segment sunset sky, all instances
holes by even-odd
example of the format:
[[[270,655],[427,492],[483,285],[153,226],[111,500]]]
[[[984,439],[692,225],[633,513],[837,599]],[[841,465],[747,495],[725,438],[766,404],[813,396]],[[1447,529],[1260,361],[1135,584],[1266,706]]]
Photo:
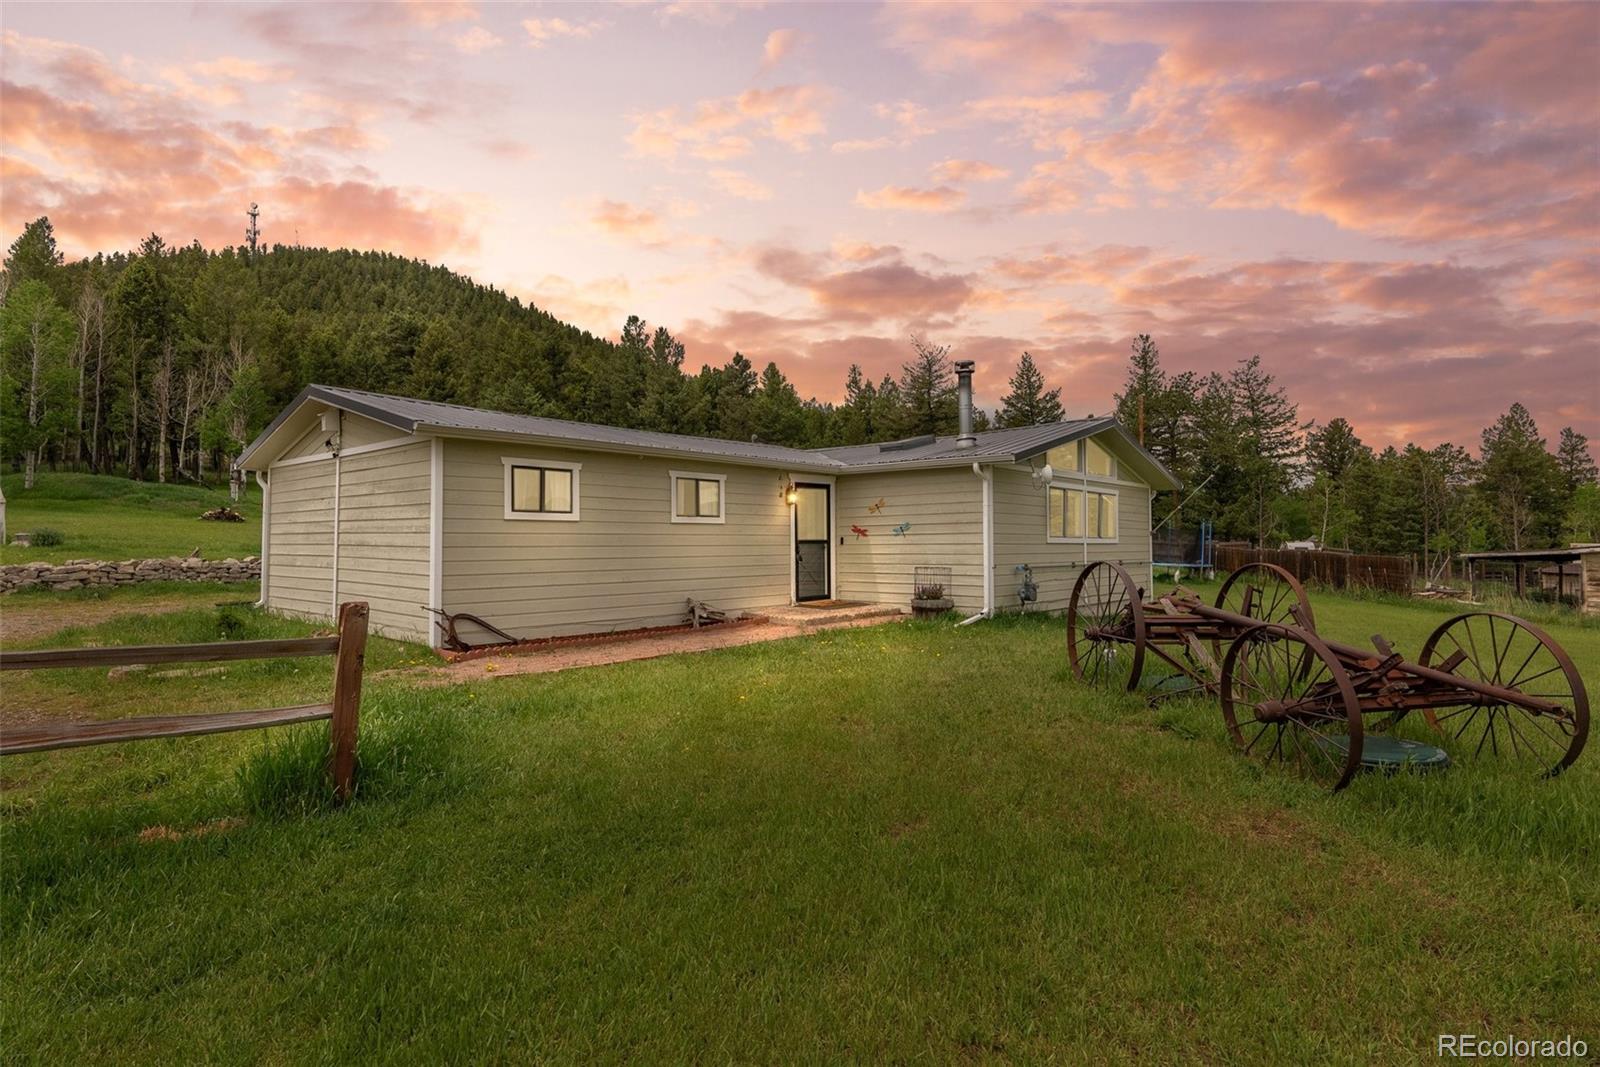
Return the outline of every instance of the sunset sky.
[[[1134,332],[1153,332],[1171,369],[1212,370],[1258,352],[1310,417],[1348,416],[1369,444],[1467,442],[1515,399],[1525,402],[1551,438],[1563,424],[1600,435],[1600,5],[881,6],[873,5],[40,5],[4,4],[0,221],[9,235],[47,213],[68,256],[130,248],[153,229],[172,243],[238,244],[253,199],[269,242],[388,249],[445,264],[609,337],[632,312],[681,336],[693,367],[742,351],[760,365],[775,359],[805,395],[837,400],[850,362],[877,376],[898,370],[916,330],[979,362],[979,400],[993,406],[1021,350],[1031,350],[1074,414],[1108,410]]]

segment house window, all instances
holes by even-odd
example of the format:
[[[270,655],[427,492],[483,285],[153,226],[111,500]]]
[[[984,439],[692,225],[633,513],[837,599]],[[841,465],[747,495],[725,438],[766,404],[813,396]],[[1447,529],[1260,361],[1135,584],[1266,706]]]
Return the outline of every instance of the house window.
[[[1091,476],[1110,478],[1115,476],[1115,461],[1109,450],[1093,439],[1088,439],[1083,442],[1085,451],[1084,471]]]
[[[1045,461],[1056,472],[1088,475],[1092,477],[1115,478],[1117,471],[1115,458],[1109,450],[1097,441],[1091,438],[1055,447],[1046,452]]]
[[[725,476],[688,472],[670,471],[672,495],[672,521],[676,523],[724,523]]]
[[[1057,486],[1051,486],[1048,491],[1047,541],[1115,541],[1117,537],[1117,494]]]
[[[1080,459],[1080,442],[1074,442],[1056,447],[1046,451],[1046,461],[1055,471],[1077,473],[1082,470]]]
[[[582,465],[552,461],[502,457],[505,473],[505,519],[575,521],[579,518],[579,472]]]

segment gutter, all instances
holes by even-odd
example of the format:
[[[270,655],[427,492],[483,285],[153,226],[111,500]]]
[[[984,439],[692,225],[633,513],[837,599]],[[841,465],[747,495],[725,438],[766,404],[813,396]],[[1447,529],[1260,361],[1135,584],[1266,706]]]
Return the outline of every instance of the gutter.
[[[982,544],[983,568],[983,610],[957,624],[964,627],[981,619],[994,617],[994,543],[993,496],[993,471],[978,462],[972,462],[972,472],[982,480]]]

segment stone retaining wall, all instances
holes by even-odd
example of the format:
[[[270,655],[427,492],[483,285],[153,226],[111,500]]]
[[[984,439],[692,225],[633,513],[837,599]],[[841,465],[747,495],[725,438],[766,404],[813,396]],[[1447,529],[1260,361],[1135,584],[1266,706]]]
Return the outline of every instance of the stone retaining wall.
[[[209,560],[179,557],[111,562],[87,560],[72,560],[62,564],[29,563],[0,566],[0,595],[23,589],[45,587],[57,592],[91,586],[105,587],[160,581],[217,582],[250,582],[259,580],[261,571],[259,557],[251,556],[241,559]]]

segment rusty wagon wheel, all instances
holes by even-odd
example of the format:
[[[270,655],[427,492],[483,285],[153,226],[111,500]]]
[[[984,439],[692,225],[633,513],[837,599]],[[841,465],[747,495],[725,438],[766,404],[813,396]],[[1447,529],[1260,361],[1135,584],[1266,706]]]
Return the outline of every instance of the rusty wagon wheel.
[[[1289,571],[1274,564],[1257,562],[1245,565],[1230,573],[1217,595],[1213,606],[1264,622],[1296,627],[1315,633],[1315,621],[1310,601],[1301,582]]]
[[[1469,696],[1457,707],[1424,710],[1426,720],[1446,735],[1472,746],[1475,755],[1487,751],[1538,770],[1545,776],[1556,776],[1572,764],[1584,750],[1589,728],[1589,702],[1584,682],[1566,651],[1538,627],[1516,617],[1496,612],[1476,612],[1457,615],[1436,628],[1422,649],[1419,664],[1506,692],[1498,695]]]
[[[1107,685],[1132,690],[1138,685],[1142,670],[1146,640],[1146,630],[1140,591],[1126,570],[1116,563],[1101,561],[1093,564],[1082,572],[1074,586],[1068,609],[1067,649],[1073,670],[1079,679],[1097,685]]]
[[[1316,635],[1297,627],[1264,622],[1247,630],[1232,643],[1223,662],[1220,688],[1223,715],[1230,736],[1242,751],[1269,766],[1290,765],[1335,792],[1345,787],[1361,765],[1362,731],[1361,710],[1354,687],[1343,665]]]

